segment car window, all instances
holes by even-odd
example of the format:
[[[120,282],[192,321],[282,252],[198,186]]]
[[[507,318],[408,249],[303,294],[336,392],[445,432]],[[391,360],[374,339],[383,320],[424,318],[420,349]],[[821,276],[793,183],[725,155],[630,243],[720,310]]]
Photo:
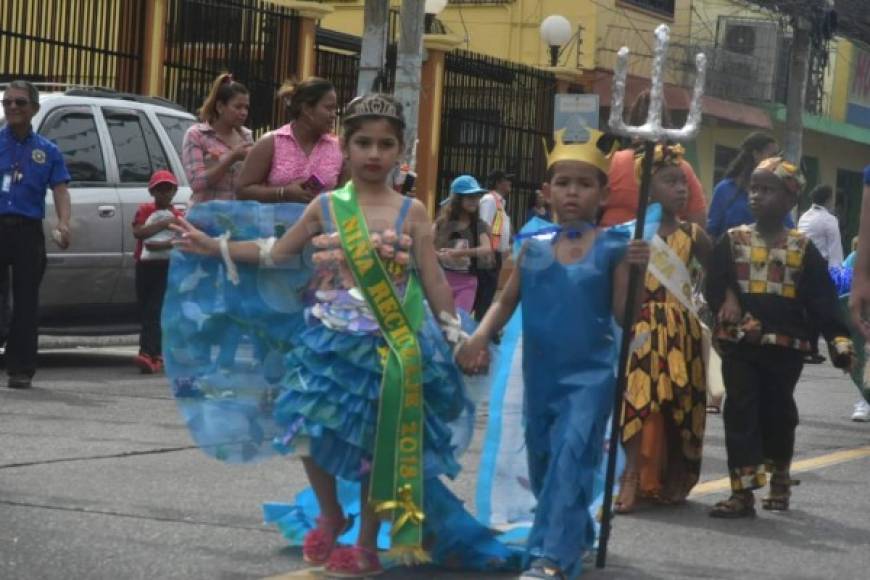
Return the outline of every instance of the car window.
[[[151,122],[143,112],[139,112],[140,122],[143,128],[150,158],[152,162],[152,171],[163,169],[171,169],[166,153],[154,128]]]
[[[169,137],[171,142],[179,157],[181,156],[181,149],[184,136],[188,128],[194,124],[196,120],[181,117],[166,115],[158,115],[157,116],[161,124]]]
[[[110,134],[118,166],[120,183],[147,183],[154,171],[169,168],[165,153],[146,116],[139,111],[128,109],[114,109],[104,108],[103,112]]]
[[[94,118],[89,107],[61,107],[50,112],[42,123],[39,133],[56,144],[63,155],[64,160],[71,177],[71,182],[102,183],[107,181],[102,147]]]

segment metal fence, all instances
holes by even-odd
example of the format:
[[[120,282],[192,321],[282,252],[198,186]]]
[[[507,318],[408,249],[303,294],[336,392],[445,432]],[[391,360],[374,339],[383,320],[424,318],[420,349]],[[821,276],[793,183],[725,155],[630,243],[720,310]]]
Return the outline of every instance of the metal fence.
[[[339,124],[343,107],[356,96],[360,61],[361,37],[324,29],[318,29],[316,36],[316,75],[331,81],[335,85],[339,106]],[[391,42],[387,49],[387,61],[383,74],[379,80],[380,84],[378,90],[391,93],[394,87],[396,62],[396,42]],[[389,38],[394,38],[397,24],[395,13],[391,13]]]
[[[21,79],[56,84],[99,86],[129,92],[139,92],[139,72],[143,52],[144,34],[141,24],[145,19],[146,0],[45,0],[30,2],[13,0],[0,2],[0,82]]]
[[[339,118],[345,104],[355,96],[360,59],[361,39],[354,36],[318,28],[316,36],[316,75],[329,80],[335,85],[339,107]]]
[[[438,199],[443,199],[448,194],[450,181],[460,174],[470,173],[482,180],[493,170],[502,169],[514,175],[513,192],[508,200],[509,212],[516,228],[525,218],[529,201],[544,179],[546,152],[543,140],[552,138],[554,103],[556,80],[554,75],[546,71],[473,53],[457,51],[446,54],[445,69],[445,82],[442,105],[441,143],[439,157]]]
[[[200,107],[216,77],[227,70],[250,90],[251,105],[248,126],[258,135],[285,122],[284,107],[276,97],[276,91],[284,80],[293,75],[296,67],[299,20],[294,11],[264,0],[168,0],[166,54],[164,64],[164,95],[192,111]]]

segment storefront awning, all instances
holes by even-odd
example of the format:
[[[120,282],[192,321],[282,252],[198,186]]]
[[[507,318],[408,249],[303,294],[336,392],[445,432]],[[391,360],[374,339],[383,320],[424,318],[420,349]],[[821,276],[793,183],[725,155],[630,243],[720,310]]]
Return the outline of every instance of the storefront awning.
[[[771,130],[773,127],[770,117],[765,110],[749,105],[723,100],[718,98],[705,95],[702,99],[702,106],[703,114],[744,125],[764,129]]]
[[[836,121],[829,118],[804,113],[803,118],[804,129],[859,143],[865,145],[870,145],[870,129],[865,128],[850,124]],[[772,117],[777,123],[785,123],[786,119],[786,106],[779,104],[770,106],[769,110]]]

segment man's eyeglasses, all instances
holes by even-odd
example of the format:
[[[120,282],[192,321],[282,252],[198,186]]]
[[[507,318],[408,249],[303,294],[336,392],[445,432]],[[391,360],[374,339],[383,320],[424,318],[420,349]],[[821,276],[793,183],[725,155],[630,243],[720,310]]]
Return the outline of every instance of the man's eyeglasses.
[[[2,101],[2,106],[5,108],[11,107],[13,104],[20,108],[27,106],[31,102],[25,98],[17,98],[13,99],[5,98]]]

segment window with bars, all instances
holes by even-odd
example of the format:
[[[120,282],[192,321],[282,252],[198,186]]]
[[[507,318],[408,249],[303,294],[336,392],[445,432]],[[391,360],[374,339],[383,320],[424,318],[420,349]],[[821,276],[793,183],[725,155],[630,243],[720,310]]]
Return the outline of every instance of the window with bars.
[[[619,4],[631,6],[635,6],[642,9],[671,16],[674,16],[675,6],[675,0],[619,0]]]

